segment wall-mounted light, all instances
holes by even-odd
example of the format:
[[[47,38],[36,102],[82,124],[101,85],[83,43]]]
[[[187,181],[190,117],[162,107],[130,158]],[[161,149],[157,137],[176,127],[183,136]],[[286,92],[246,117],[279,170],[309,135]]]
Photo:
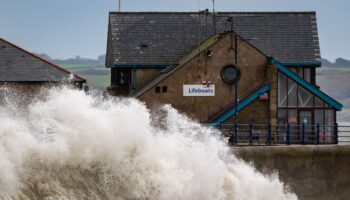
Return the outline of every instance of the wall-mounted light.
[[[207,58],[208,57],[212,57],[213,53],[211,50],[207,50],[206,53]]]

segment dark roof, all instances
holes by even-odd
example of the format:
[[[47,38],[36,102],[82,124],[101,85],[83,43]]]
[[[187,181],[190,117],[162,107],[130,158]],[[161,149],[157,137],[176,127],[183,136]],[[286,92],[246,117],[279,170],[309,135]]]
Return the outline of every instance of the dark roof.
[[[214,34],[213,18],[212,14],[207,15],[193,12],[111,12],[109,18],[109,24],[106,67],[110,67],[120,64],[174,64],[183,56],[205,39]],[[320,53],[316,17],[316,12],[221,12],[215,14],[216,29],[218,33],[230,31],[233,23],[233,30],[246,39],[257,38],[250,42],[267,55],[273,57],[284,64],[299,64],[303,63],[314,64],[320,64]],[[230,17],[232,17],[232,22],[227,22]]]
[[[56,65],[36,55],[25,50],[20,47],[5,40],[0,37],[0,82],[58,82],[63,81],[69,79],[72,74],[74,78],[73,81],[84,82],[87,80]]]

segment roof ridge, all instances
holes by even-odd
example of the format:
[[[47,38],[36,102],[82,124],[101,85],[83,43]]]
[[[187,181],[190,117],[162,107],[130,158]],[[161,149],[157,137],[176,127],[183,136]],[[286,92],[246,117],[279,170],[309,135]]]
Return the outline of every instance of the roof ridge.
[[[317,12],[315,11],[221,11],[217,12],[214,13],[218,14],[314,14]],[[114,11],[110,11],[109,14],[197,14],[200,12],[196,11],[190,11],[186,12],[180,11],[128,11],[122,12]]]
[[[0,37],[0,41],[2,41],[21,51],[25,53],[30,55],[31,56],[44,62],[62,71],[68,74],[72,74],[75,78],[78,78],[84,81],[86,81],[86,79],[78,75],[63,68],[43,58],[30,52],[19,46]]]

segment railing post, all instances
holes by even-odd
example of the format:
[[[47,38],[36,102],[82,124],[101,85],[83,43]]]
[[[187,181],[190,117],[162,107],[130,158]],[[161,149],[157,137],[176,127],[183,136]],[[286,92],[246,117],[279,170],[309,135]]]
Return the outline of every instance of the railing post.
[[[318,146],[320,143],[320,123],[317,123],[317,128],[316,135],[316,139]]]
[[[253,145],[253,126],[251,122],[249,125],[249,141],[250,145]]]
[[[234,124],[234,140],[236,145],[238,145],[238,125],[236,121]]]
[[[286,139],[287,145],[290,145],[290,125],[291,124],[287,123],[287,130]]]
[[[271,145],[272,143],[272,126],[270,122],[268,125],[268,144]]]
[[[335,144],[339,144],[339,128],[338,123],[335,123],[334,130],[334,138]]]
[[[305,144],[305,123],[302,123],[302,144]]]

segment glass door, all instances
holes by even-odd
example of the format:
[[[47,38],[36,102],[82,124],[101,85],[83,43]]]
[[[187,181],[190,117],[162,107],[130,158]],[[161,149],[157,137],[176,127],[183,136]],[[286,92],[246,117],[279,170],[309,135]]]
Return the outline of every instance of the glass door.
[[[315,135],[313,132],[313,112],[309,110],[300,110],[299,113],[299,117],[300,135],[300,139],[302,140],[303,129],[302,125],[304,124],[304,135],[305,135],[304,139],[305,143],[312,143],[315,141],[316,141]]]

